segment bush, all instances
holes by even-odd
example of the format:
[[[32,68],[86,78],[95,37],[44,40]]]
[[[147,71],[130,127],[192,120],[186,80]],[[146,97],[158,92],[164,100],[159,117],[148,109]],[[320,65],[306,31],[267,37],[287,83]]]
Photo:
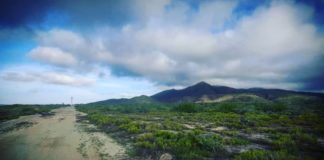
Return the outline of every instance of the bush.
[[[223,148],[223,143],[222,145],[223,140],[219,135],[201,134],[203,135],[198,135],[196,138],[198,143],[201,148],[201,149],[209,151],[213,153],[215,153],[221,151]]]
[[[163,131],[161,130],[154,133],[149,133],[141,135],[137,138],[136,143],[139,149],[139,153],[146,153],[148,152],[154,155],[156,155],[158,151],[164,151],[169,152],[176,156],[179,159],[197,159],[204,157],[208,157],[223,150],[222,138],[220,136],[213,134],[204,134],[200,131],[184,132],[179,132],[179,133],[168,131]]]
[[[223,143],[227,145],[246,145],[250,143],[248,140],[237,137],[232,137],[234,138],[227,138],[223,140]]]
[[[177,131],[178,130],[182,130],[183,128],[183,126],[179,124],[168,119],[166,120],[162,123],[163,128],[167,130],[176,130]]]
[[[287,106],[285,104],[281,103],[274,103],[272,106],[271,110],[269,111],[276,112],[281,112],[287,110]]]
[[[283,151],[277,151],[259,150],[252,150],[245,152],[241,153],[233,158],[236,160],[296,160],[297,158],[293,156],[288,154],[287,152]]]
[[[141,128],[139,123],[133,122],[129,123],[127,123],[120,126],[119,126],[120,128],[125,130],[130,133],[135,134],[135,133],[139,133],[141,132]]]
[[[259,111],[266,112],[282,112],[287,110],[288,108],[285,104],[277,102],[275,103],[264,103],[256,104],[255,109]]]
[[[216,110],[216,111],[228,113],[229,112],[238,112],[238,106],[235,104],[227,103],[223,103],[225,104],[222,104],[219,106],[218,107]]]
[[[108,116],[102,115],[104,114],[96,113],[92,113],[94,114],[90,114],[89,117],[90,121],[92,121],[97,124],[102,125],[112,123],[112,121],[110,117]]]
[[[197,112],[198,112],[198,108],[195,104],[191,103],[182,103],[172,109],[175,111],[182,112],[192,113]]]
[[[271,115],[263,113],[247,113],[243,116],[245,117],[244,119],[248,125],[253,126],[263,126],[267,127],[267,126],[271,125],[273,118],[272,119]]]
[[[0,106],[0,122],[12,119],[19,118],[19,116],[30,115],[35,114],[39,114],[47,112],[49,112],[53,109],[58,108],[63,106],[61,105],[25,105],[15,104],[13,105],[4,105]]]
[[[275,140],[272,141],[272,145],[273,145],[275,149],[280,150],[286,150],[291,153],[296,153],[298,150],[297,145],[292,136],[288,134],[276,134],[275,137],[276,137]]]

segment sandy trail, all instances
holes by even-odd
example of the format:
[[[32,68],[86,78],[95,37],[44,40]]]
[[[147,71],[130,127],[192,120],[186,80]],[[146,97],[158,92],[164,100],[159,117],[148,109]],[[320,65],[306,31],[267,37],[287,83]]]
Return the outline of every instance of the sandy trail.
[[[24,116],[17,119],[8,121],[0,124],[0,159],[5,160],[27,159],[34,160],[42,160],[44,159],[49,160],[53,159],[58,160],[89,159],[93,160],[98,159],[121,159],[125,158],[125,149],[105,134],[100,132],[86,132],[85,129],[94,128],[95,126],[87,124],[76,123],[76,115],[81,114],[72,107],[67,107],[65,108],[61,108],[54,110],[55,114],[54,116],[44,117],[38,115]],[[12,129],[14,125],[17,129]]]

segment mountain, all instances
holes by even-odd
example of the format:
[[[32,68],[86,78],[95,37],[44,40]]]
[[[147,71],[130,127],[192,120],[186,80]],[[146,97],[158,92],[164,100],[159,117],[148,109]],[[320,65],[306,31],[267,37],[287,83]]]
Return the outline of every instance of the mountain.
[[[115,99],[110,99],[96,102],[90,103],[88,104],[96,104],[100,105],[105,104],[120,105],[131,104],[143,104],[156,103],[155,100],[148,96],[143,95],[141,96],[137,96],[129,99],[125,98]]]
[[[217,86],[211,85],[205,82],[200,82],[196,84],[183,89],[178,90],[174,89],[166,90],[155,94],[149,97],[144,95],[135,97],[128,99],[124,98],[118,99],[110,99],[102,101],[91,103],[94,104],[142,104],[165,103],[192,102],[198,102],[202,103],[228,101],[271,101],[275,100],[279,98],[290,96],[310,96],[315,97],[324,98],[324,94],[322,93],[301,92],[279,89],[250,88],[248,89],[238,89],[225,86]]]
[[[163,91],[152,96],[151,97],[156,100],[161,102],[165,102],[169,103],[171,102],[190,101],[196,101],[203,96],[207,96],[211,98],[215,98],[227,93],[227,94],[236,92],[237,91],[233,88],[222,86],[213,86],[205,82],[200,82],[196,84],[187,88],[179,90],[172,89],[172,90]]]
[[[225,86],[214,86],[209,84],[205,82],[200,82],[194,85],[183,89],[177,90],[173,89],[164,91],[151,96],[151,97],[157,101],[162,102],[170,103],[187,101],[192,102],[204,102],[203,99],[207,99],[209,101],[214,101],[224,97],[225,96],[231,96],[235,95],[236,98],[238,98],[237,94],[238,95],[258,98],[256,97],[262,98],[266,100],[273,100],[283,96],[300,95],[322,97],[324,98],[324,94],[320,93],[300,92],[286,90],[280,89],[271,89],[257,88],[241,89],[237,89]]]

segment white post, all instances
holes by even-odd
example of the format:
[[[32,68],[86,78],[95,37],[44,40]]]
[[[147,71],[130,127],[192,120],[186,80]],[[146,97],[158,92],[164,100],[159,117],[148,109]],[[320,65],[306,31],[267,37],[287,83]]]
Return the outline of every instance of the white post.
[[[71,108],[73,105],[73,97],[71,97]]]

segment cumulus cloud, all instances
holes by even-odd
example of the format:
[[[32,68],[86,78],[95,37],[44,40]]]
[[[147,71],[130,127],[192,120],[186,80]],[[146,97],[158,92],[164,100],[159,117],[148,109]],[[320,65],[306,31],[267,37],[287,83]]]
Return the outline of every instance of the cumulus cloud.
[[[86,40],[81,36],[73,32],[67,30],[57,29],[51,29],[50,31],[46,32],[38,32],[37,35],[37,40],[41,46],[58,46],[62,49],[68,51],[73,51],[85,49],[87,47],[86,43],[87,44]]]
[[[87,103],[101,100],[109,98],[128,98],[140,95],[149,95],[159,91],[153,83],[143,78],[120,77],[116,77],[110,74],[110,71],[106,68],[98,68],[93,72],[85,74],[80,74],[59,69],[48,66],[32,64],[22,64],[14,66],[12,65],[0,69],[0,91],[0,100],[2,104],[22,103],[35,104],[45,104],[69,103],[71,95],[72,95],[77,103]],[[97,78],[99,74],[101,78]]]
[[[39,82],[47,84],[65,85],[68,86],[89,86],[94,84],[95,83],[95,79],[85,77],[73,74],[65,73],[55,72],[51,70],[30,66],[21,66],[17,67],[8,68],[5,70],[1,70],[0,74],[0,78],[7,81],[29,82]]]
[[[80,0],[76,6],[74,1],[59,0],[55,1],[44,0],[38,3],[31,3],[24,0],[18,3],[14,3],[4,0],[0,6],[3,12],[0,16],[0,38],[4,43],[0,47],[1,52],[0,85],[0,103],[47,103],[68,102],[72,94],[78,102],[90,102],[110,98],[131,97],[144,94],[150,95],[162,90],[175,87],[179,88],[190,85],[199,81],[206,81],[216,85],[225,85],[235,87],[261,87],[324,91],[324,67],[323,2],[316,1],[259,1],[247,2],[243,0],[203,0],[199,1],[167,0],[146,1],[142,0],[98,0],[94,2],[86,0]]]
[[[72,54],[64,52],[60,48],[48,47],[39,47],[32,49],[29,54],[29,55],[32,59],[55,65],[69,66],[73,66],[77,65],[78,62],[76,58],[72,56]]]
[[[137,1],[134,9],[140,21],[136,23],[128,23],[120,28],[100,27],[88,34],[62,29],[55,29],[37,34],[39,48],[57,48],[56,52],[52,52],[52,56],[45,56],[36,60],[45,61],[54,65],[63,65],[55,60],[68,55],[75,58],[87,68],[96,65],[106,66],[112,69],[116,66],[161,84],[186,85],[203,80],[216,84],[238,87],[276,87],[292,89],[300,89],[320,75],[323,67],[318,68],[310,67],[322,63],[324,40],[323,35],[319,33],[316,25],[311,22],[312,10],[306,6],[302,6],[293,2],[274,2],[266,6],[260,6],[252,14],[237,18],[235,10],[238,4],[234,1],[204,1],[200,3],[197,9],[193,9],[190,5],[181,1],[176,2],[167,0],[161,0],[150,5]],[[232,21],[236,23],[225,26]],[[174,21],[169,18],[173,17],[178,21]],[[69,68],[74,65],[64,65]],[[308,68],[312,68],[311,74]]]
[[[237,1],[233,1],[229,0],[231,1],[210,1],[203,3],[199,6],[198,13],[194,16],[192,21],[193,25],[197,28],[204,29],[209,29],[216,30],[222,28],[225,22],[230,19],[231,15],[237,4]]]
[[[63,85],[78,86],[85,86],[93,84],[96,81],[92,79],[91,79],[76,77],[75,77],[68,75],[57,73],[44,73],[46,74],[41,74],[39,75],[39,79],[43,82],[47,83]]]

